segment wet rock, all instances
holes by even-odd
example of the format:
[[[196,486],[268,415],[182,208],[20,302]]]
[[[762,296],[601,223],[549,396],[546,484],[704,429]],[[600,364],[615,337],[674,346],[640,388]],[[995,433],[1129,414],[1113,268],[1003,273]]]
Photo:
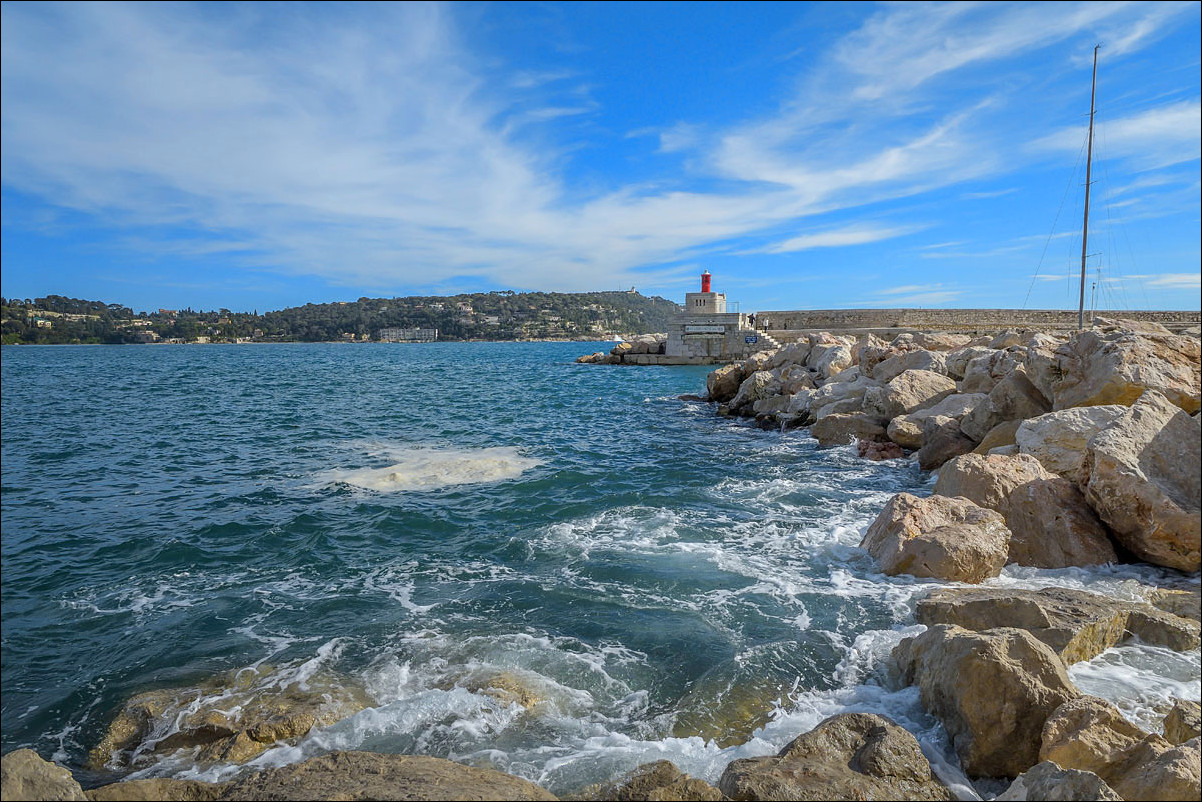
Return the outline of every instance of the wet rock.
[[[1202,565],[1202,520],[1199,455],[1202,445],[1198,419],[1184,413],[1159,392],[1148,390],[1109,427],[1097,433],[1087,444],[1080,470],[1080,484],[1087,500],[1111,529],[1118,541],[1143,561],[1184,571],[1197,571]]]
[[[1054,409],[1059,410],[1074,407],[1116,404],[1131,405],[1149,389],[1159,391],[1173,404],[1190,414],[1202,407],[1202,350],[1197,340],[1176,335],[1122,331],[1104,331],[1091,329],[1079,333],[1057,350],[1062,377],[1054,386]]]
[[[1088,660],[1135,635],[1146,644],[1185,651],[1197,648],[1200,642],[1198,624],[1145,605],[1122,601],[1083,591],[1060,588],[1032,590],[1006,588],[938,589],[917,603],[916,620],[925,625],[949,624],[973,631],[1007,628],[1023,629],[1053,649],[1066,664]]]
[[[1015,777],[1039,762],[1043,723],[1061,704],[1080,695],[1066,674],[1065,665],[1053,650],[1022,629],[1003,628],[974,632],[950,625],[935,625],[917,637],[904,639],[892,652],[906,682],[918,685],[924,708],[944,724],[965,771],[973,777]]]
[[[722,403],[729,402],[736,394],[742,382],[746,377],[741,364],[727,364],[708,374],[706,380],[708,397],[712,401]]]
[[[913,450],[921,448],[923,441],[923,428],[926,420],[931,417],[940,416],[960,419],[986,396],[982,394],[968,395],[957,393],[948,396],[932,406],[904,415],[896,417],[890,421],[887,430],[889,439],[905,448]]]
[[[534,783],[496,770],[472,767],[433,757],[352,752],[333,752],[298,764],[264,770],[232,783],[221,799],[233,802],[246,800],[556,800],[555,796]]]
[[[1200,775],[1197,739],[1175,747],[1159,735],[1146,733],[1125,719],[1114,705],[1096,697],[1083,696],[1066,703],[1047,718],[1042,735],[1041,758],[1065,767],[1094,772],[1108,784],[1126,800],[1156,800],[1197,799]]]
[[[1081,465],[1087,442],[1097,433],[1113,424],[1126,408],[1119,405],[1080,407],[1051,412],[1022,421],[1013,437],[1021,453],[1033,455],[1049,471],[1060,475],[1074,482],[1079,481]]]
[[[920,577],[975,583],[999,574],[1006,560],[1010,535],[1000,514],[980,507],[966,499],[935,496],[920,498],[907,493],[900,493],[891,499],[868,529],[861,544],[879,563],[882,571],[889,575],[908,574]]]
[[[971,452],[977,443],[962,433],[958,418],[936,415],[925,420],[923,426],[922,445],[916,455],[921,470],[936,470],[953,458]]]
[[[770,371],[760,370],[751,374],[743,381],[734,397],[729,403],[730,410],[735,413],[740,413],[751,410],[755,401],[780,394],[780,379]]]
[[[1190,619],[1196,622],[1202,620],[1202,597],[1197,590],[1182,590],[1162,588],[1152,588],[1148,594],[1147,599],[1151,605],[1165,611],[1184,618]]]
[[[857,443],[857,452],[860,457],[874,461],[905,458],[905,452],[902,447],[892,441],[884,441],[860,439]]]
[[[1202,735],[1202,707],[1196,702],[1175,698],[1173,707],[1166,716],[1164,720],[1164,738],[1172,744],[1182,744]]]
[[[1011,456],[966,454],[949,461],[941,470],[934,490],[936,494],[969,498],[980,506],[1001,512],[1012,534],[1009,561],[1019,564],[1047,568],[1100,564],[1118,561],[1106,529],[1075,485],[1046,471],[1037,459],[1028,455]]]
[[[1092,772],[1062,768],[1050,761],[1043,761],[1016,778],[1005,792],[996,797],[997,802],[1085,802],[1092,799],[1101,802],[1121,802],[1122,798],[1099,777]]]
[[[863,413],[837,413],[824,416],[812,425],[810,431],[812,436],[816,438],[821,446],[826,447],[847,444],[859,439],[878,439],[884,437],[885,431],[882,419]]]
[[[686,775],[668,760],[662,760],[640,766],[617,780],[589,788],[581,797],[585,799],[610,800],[617,802],[684,802],[691,799],[700,802],[720,802],[727,799],[717,788],[704,781]]]
[[[327,726],[366,707],[368,700],[360,689],[339,678],[328,676],[309,677],[304,686],[280,677],[271,666],[261,666],[224,675],[191,688],[155,690],[132,697],[123,705],[98,745],[89,754],[90,766],[133,766],[182,748],[197,748],[197,760],[202,763],[242,763],[252,759],[275,742],[299,739],[316,726]],[[129,763],[135,751],[140,756],[136,764]]]
[[[86,802],[87,797],[69,770],[43,759],[31,749],[17,749],[0,758],[0,796],[5,802],[31,800]]]
[[[896,800],[954,800],[951,791],[936,779],[914,736],[884,716],[865,714],[842,714],[827,719],[783,748],[776,756],[736,760],[728,765],[719,782],[719,789],[733,800]]]
[[[866,390],[863,399],[863,412],[887,420],[934,405],[956,392],[955,382],[944,375],[926,370],[906,370],[883,386]]]

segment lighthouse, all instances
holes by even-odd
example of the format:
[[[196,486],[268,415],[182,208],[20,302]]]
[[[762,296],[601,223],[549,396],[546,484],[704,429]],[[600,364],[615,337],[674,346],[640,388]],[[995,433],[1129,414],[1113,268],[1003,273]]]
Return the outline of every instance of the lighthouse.
[[[707,269],[700,276],[701,292],[686,293],[685,313],[690,315],[709,314],[726,314],[726,297],[724,293],[711,292],[711,275]]]

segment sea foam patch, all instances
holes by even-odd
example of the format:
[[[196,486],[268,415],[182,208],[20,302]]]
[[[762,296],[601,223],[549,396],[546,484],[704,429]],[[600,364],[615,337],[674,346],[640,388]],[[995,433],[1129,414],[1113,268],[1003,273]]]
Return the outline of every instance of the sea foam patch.
[[[323,477],[331,484],[341,483],[362,489],[380,492],[427,491],[453,486],[490,483],[517,478],[526,471],[543,464],[541,460],[521,455],[515,447],[500,447],[477,449],[465,449],[420,447],[407,449],[392,448],[380,451],[387,458],[393,460],[392,464],[382,467],[331,471]]]

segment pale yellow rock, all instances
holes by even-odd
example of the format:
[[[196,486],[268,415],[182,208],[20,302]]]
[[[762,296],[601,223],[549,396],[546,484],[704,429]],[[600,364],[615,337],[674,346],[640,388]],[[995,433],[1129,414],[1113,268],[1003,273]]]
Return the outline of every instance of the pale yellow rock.
[[[1112,530],[1117,540],[1142,560],[1183,571],[1197,571],[1202,565],[1202,518],[1199,457],[1202,447],[1199,420],[1184,413],[1157,391],[1149,390],[1110,426],[1094,435],[1087,445],[1080,471],[1080,484],[1089,503]]]
[[[1057,351],[1061,377],[1054,387],[1054,409],[1112,404],[1131,405],[1147,390],[1156,390],[1165,395],[1171,403],[1192,414],[1202,406],[1202,346],[1193,338],[1167,334],[1093,330],[1087,330],[1077,334]]]
[[[6,802],[20,802],[41,800],[47,802],[83,802],[87,799],[81,787],[69,770],[43,759],[31,749],[18,749],[4,755],[0,762],[0,797]]]
[[[974,632],[950,625],[934,625],[921,635],[903,640],[892,653],[905,681],[918,685],[924,708],[944,724],[965,771],[973,777],[1015,777],[1040,761],[1041,738],[1047,718],[1065,702],[1080,695],[1068,677],[1064,664],[1053,650],[1022,629],[1003,628]]]
[[[975,583],[999,574],[1007,559],[1010,535],[1000,514],[980,507],[966,499],[937,496],[922,498],[902,492],[890,499],[868,530],[861,544],[879,563],[882,571],[888,575],[909,574],[914,576]]]

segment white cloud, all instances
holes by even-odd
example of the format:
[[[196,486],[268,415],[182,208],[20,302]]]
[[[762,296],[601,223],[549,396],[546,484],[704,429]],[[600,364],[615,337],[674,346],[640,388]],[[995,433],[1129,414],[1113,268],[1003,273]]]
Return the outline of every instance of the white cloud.
[[[1202,155],[1202,103],[1195,100],[1176,102],[1108,122],[1098,132],[1096,142],[1098,157],[1123,158],[1132,159],[1144,169],[1154,169],[1197,159]],[[1077,152],[1088,134],[1085,125],[1060,130],[1034,141],[1031,145],[1032,149]]]
[[[1153,275],[1146,282],[1147,286],[1159,289],[1202,289],[1202,274],[1176,273]]]
[[[855,225],[844,228],[801,235],[767,247],[762,252],[775,254],[807,250],[816,248],[843,247],[870,243],[906,235],[923,229],[919,226],[884,228],[862,225]]]

